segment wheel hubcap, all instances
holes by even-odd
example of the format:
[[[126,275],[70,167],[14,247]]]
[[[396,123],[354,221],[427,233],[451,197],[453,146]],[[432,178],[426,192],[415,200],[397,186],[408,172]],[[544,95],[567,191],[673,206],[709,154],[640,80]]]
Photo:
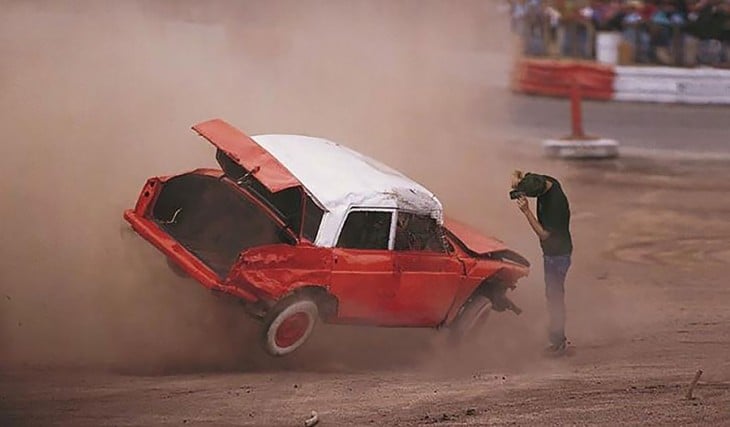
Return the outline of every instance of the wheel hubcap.
[[[309,318],[307,314],[302,312],[298,312],[290,316],[283,321],[277,329],[275,339],[276,345],[283,348],[289,347],[293,345],[304,336],[307,331],[309,324]]]

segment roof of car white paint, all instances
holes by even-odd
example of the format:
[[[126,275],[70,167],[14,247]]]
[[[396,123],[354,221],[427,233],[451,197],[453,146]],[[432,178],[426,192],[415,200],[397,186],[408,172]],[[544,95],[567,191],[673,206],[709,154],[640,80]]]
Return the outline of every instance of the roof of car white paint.
[[[371,158],[339,144],[325,139],[298,135],[258,135],[251,138],[270,153],[299,180],[315,199],[328,211],[344,211],[351,207],[396,208],[429,215],[442,221],[442,206],[438,199],[426,188],[395,170]]]

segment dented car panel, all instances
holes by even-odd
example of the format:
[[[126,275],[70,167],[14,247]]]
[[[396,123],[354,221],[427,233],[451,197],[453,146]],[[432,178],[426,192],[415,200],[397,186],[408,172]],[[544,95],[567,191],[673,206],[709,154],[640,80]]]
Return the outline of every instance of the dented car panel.
[[[307,245],[293,246],[280,244],[250,249],[242,253],[238,261],[234,266],[225,283],[243,289],[249,289],[264,298],[274,301],[300,288],[310,286],[318,286],[328,290],[331,279],[331,272],[332,256],[330,250]]]
[[[218,118],[194,126],[194,130],[218,148],[217,158],[222,169],[199,169],[175,176],[150,178],[143,187],[134,209],[125,211],[124,217],[136,232],[163,253],[169,260],[205,287],[239,299],[270,327],[285,325],[281,331],[268,331],[268,350],[277,356],[288,353],[281,345],[298,346],[310,327],[292,335],[293,326],[312,315],[311,304],[299,303],[304,312],[290,322],[268,316],[289,313],[280,306],[305,295],[318,301],[323,319],[331,323],[410,327],[439,327],[454,324],[465,306],[477,292],[490,297],[498,311],[512,305],[503,294],[529,273],[529,262],[498,241],[452,219],[444,220],[440,202],[432,193],[398,172],[360,154],[328,141],[298,136],[270,135],[254,140]]]

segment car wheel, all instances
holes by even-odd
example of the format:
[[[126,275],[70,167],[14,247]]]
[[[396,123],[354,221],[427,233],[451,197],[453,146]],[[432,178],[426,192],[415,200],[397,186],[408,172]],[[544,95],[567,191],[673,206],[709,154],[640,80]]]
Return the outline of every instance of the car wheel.
[[[292,353],[303,345],[311,334],[319,318],[318,308],[315,302],[305,297],[290,297],[277,304],[267,315],[264,320],[263,341],[264,349],[273,356],[282,356]]]
[[[492,303],[490,299],[483,295],[475,295],[466,302],[462,307],[458,316],[452,324],[450,331],[451,338],[455,341],[460,341],[469,336],[474,336],[483,326],[488,318],[492,310]]]

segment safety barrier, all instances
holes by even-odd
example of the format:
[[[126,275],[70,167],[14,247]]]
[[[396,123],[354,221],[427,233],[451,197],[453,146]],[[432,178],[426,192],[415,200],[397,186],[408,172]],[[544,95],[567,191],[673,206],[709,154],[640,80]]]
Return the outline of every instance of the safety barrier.
[[[617,75],[614,85],[614,99],[621,101],[672,103],[707,104],[730,104],[730,70],[708,69],[680,69],[668,67],[630,67],[617,67]]]
[[[712,104],[723,104],[730,105],[730,70],[712,69],[686,69],[667,67],[610,66],[581,61],[563,61],[523,59],[517,62],[513,82],[513,89],[518,92],[527,94],[560,97],[568,97],[574,84],[578,86],[584,98],[603,100],[668,103]]]
[[[615,74],[612,67],[590,62],[525,59],[518,62],[513,85],[517,91],[529,94],[563,97],[569,96],[573,85],[578,85],[584,98],[603,100],[609,100],[613,99]]]

